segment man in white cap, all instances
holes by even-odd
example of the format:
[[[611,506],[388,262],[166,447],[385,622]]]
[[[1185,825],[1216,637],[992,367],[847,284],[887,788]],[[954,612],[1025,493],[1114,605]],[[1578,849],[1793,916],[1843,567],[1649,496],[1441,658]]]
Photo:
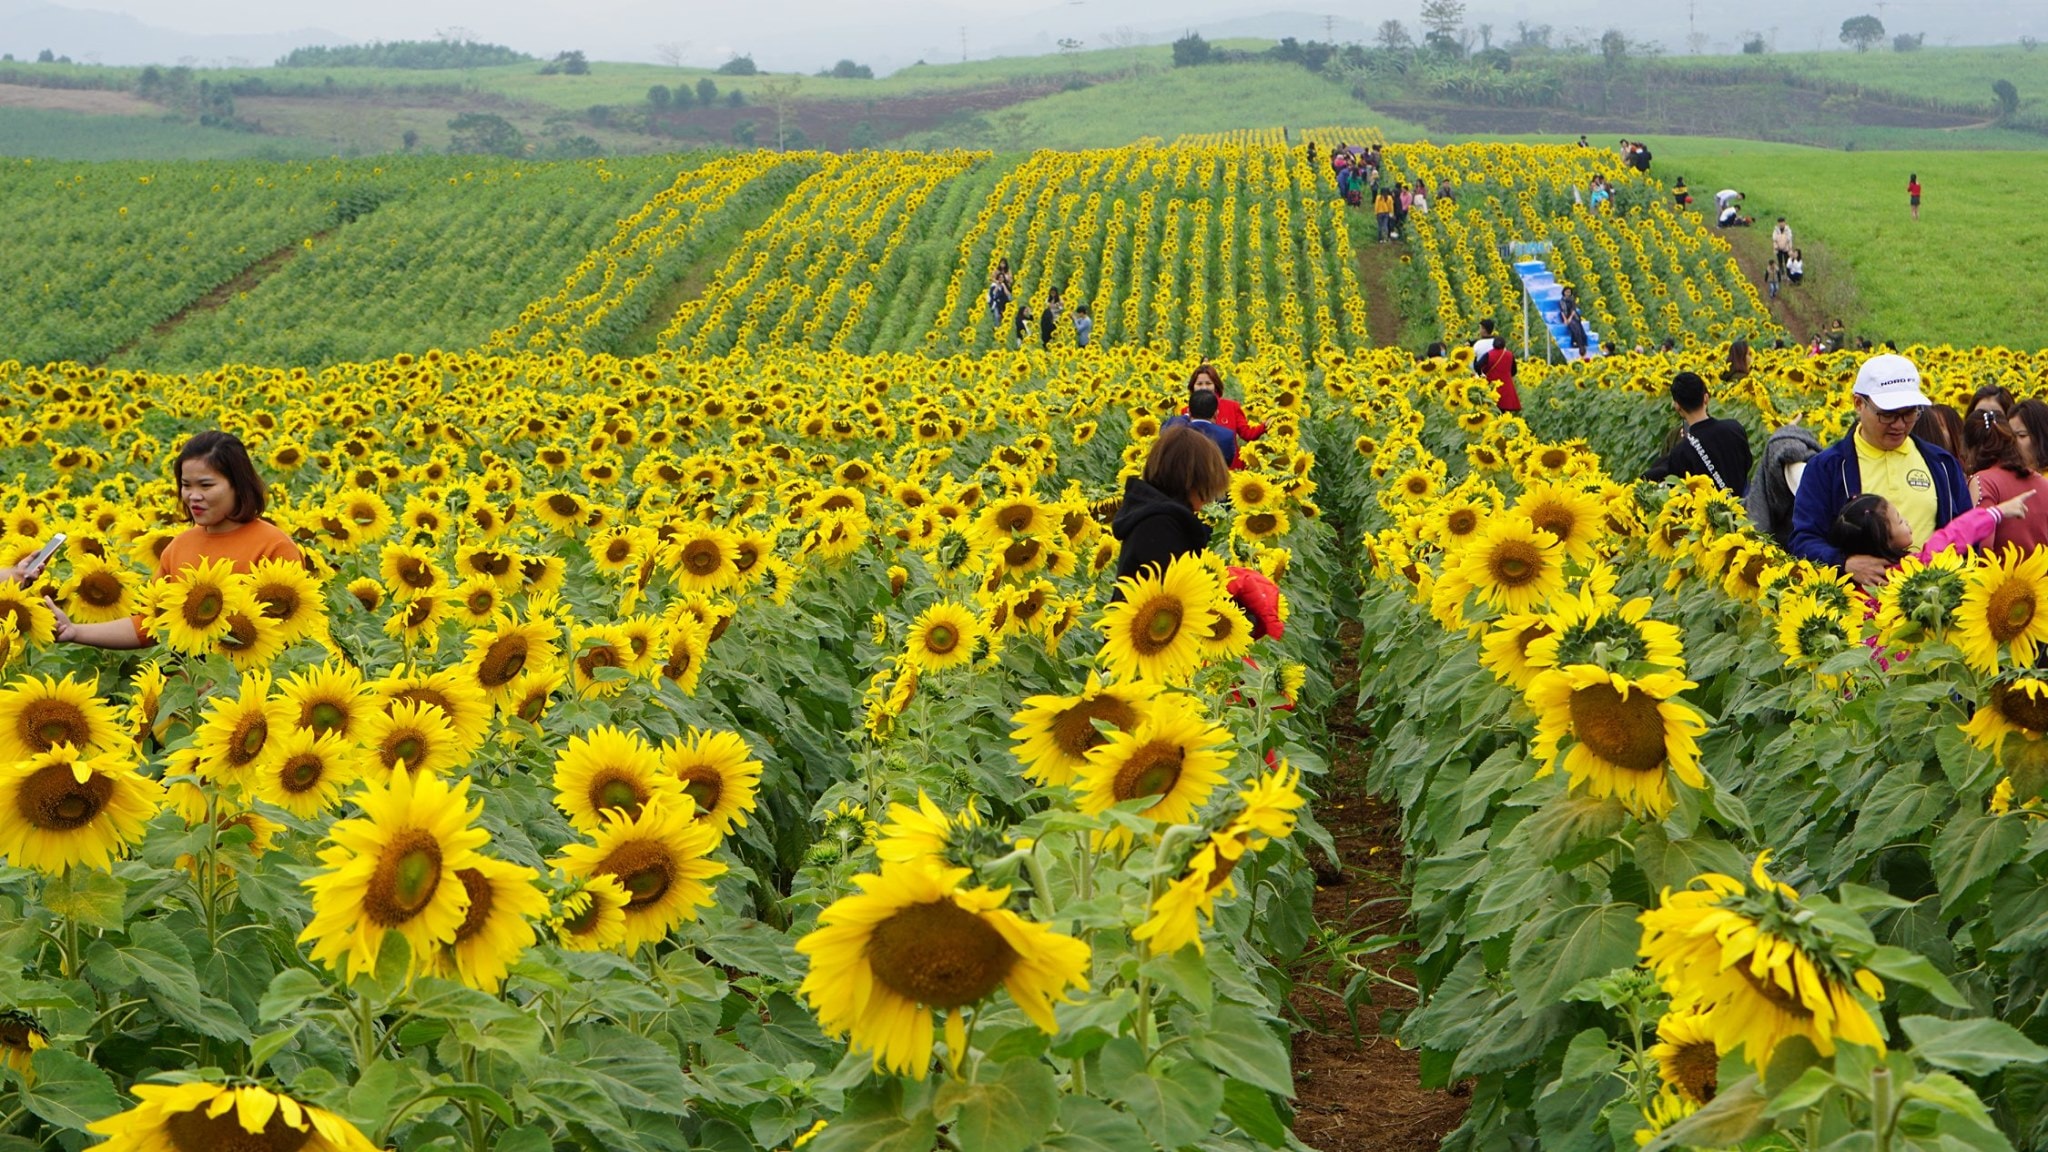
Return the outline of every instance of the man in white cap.
[[[1811,458],[1801,479],[1793,511],[1790,550],[1796,556],[1841,567],[1866,589],[1884,585],[1888,566],[1883,557],[1845,554],[1828,539],[1843,506],[1866,491],[1884,497],[1911,527],[1915,549],[1923,545],[1935,531],[1972,506],[1967,480],[1959,463],[1947,450],[1910,434],[1919,413],[1931,403],[1921,389],[1921,376],[1912,361],[1898,354],[1874,355],[1861,366],[1853,389],[1856,423],[1850,435]]]

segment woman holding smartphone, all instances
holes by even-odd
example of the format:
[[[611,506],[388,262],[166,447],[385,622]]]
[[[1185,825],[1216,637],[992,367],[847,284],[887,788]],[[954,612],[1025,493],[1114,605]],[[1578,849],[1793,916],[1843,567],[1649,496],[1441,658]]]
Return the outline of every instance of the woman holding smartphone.
[[[286,533],[261,517],[267,506],[266,489],[240,439],[217,429],[193,436],[179,452],[173,467],[180,503],[193,526],[172,540],[162,551],[155,574],[157,580],[173,576],[200,563],[228,560],[237,573],[245,573],[262,560],[277,559],[301,560],[302,552]],[[55,637],[58,641],[112,649],[130,649],[148,646],[151,641],[142,618],[77,625],[53,602],[49,603],[56,617]],[[0,575],[19,581],[25,575],[16,568],[0,570]]]

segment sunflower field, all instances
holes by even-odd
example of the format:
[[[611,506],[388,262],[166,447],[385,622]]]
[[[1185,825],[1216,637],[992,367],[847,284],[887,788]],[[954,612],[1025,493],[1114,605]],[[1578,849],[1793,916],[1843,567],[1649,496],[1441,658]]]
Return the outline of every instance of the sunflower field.
[[[2048,1143],[2044,945],[2048,770],[2048,560],[1955,556],[1900,572],[1879,604],[1781,553],[1713,489],[1632,482],[1667,426],[1660,392],[1674,370],[1715,366],[1754,310],[1697,220],[1654,207],[1581,222],[1556,197],[1578,171],[1561,150],[1388,148],[1392,160],[1469,190],[1415,238],[1410,257],[1460,324],[1489,305],[1493,244],[1537,233],[1580,241],[1583,292],[1620,321],[1660,285],[1687,298],[1681,351],[1524,370],[1522,416],[1501,416],[1468,365],[1369,347],[1347,212],[1285,136],[1254,134],[1090,153],[730,156],[643,170],[573,229],[503,256],[513,300],[433,313],[476,344],[330,362],[121,367],[0,352],[0,562],[18,562],[59,531],[71,546],[31,587],[0,584],[0,1152],[29,1149],[992,1152],[1293,1148],[1292,994],[1310,958],[1345,958],[1354,1012],[1386,977],[1344,949],[1400,947],[1420,1005],[1380,1023],[1471,1106],[1448,1148],[2007,1149]],[[1265,434],[1245,445],[1208,552],[1119,584],[1110,522],[1197,358],[1212,358]],[[1409,932],[1360,945],[1314,914],[1333,750],[1368,760],[1371,790],[1400,808]],[[206,428],[241,436],[270,483],[267,513],[305,557],[150,577],[186,521],[165,463]],[[1854,358],[1765,353],[1715,404],[1757,431],[1800,420],[1825,439],[1846,429]],[[1002,348],[979,292],[1006,258],[1026,291],[1057,282],[1097,315],[1096,343]],[[1910,348],[1941,396],[2041,381],[2048,358],[1998,349]],[[396,290],[355,260],[308,267],[271,299]],[[613,182],[596,165],[497,169],[473,194]],[[132,623],[143,649],[55,644],[55,605],[77,623]],[[368,227],[393,204],[331,232],[350,253],[427,241]],[[1325,723],[1341,683],[1371,741],[1335,750]],[[415,296],[475,251],[444,235]],[[1269,620],[1232,595],[1258,577],[1281,589]],[[135,289],[160,310],[202,286],[168,278]],[[211,316],[222,345],[267,286]],[[120,172],[80,166],[97,213]],[[650,355],[607,351],[661,324]]]

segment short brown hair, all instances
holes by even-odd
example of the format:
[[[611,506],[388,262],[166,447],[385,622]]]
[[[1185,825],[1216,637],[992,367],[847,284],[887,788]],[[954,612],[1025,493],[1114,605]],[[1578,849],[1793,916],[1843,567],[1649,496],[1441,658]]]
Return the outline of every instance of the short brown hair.
[[[231,519],[239,523],[247,523],[262,517],[267,507],[266,488],[244,445],[236,436],[223,431],[213,430],[194,435],[183,447],[173,464],[172,475],[174,485],[182,482],[182,464],[192,460],[201,461],[226,479],[237,501]]]
[[[1225,387],[1222,375],[1218,369],[1212,364],[1204,362],[1198,365],[1190,374],[1188,381],[1188,386],[1191,390],[1198,380],[1206,374],[1214,384],[1216,393],[1220,399],[1225,393]]]
[[[1206,501],[1218,499],[1229,489],[1228,467],[1221,450],[1208,436],[1188,425],[1176,425],[1161,433],[1148,454],[1142,474],[1143,480],[1166,496],[1191,505],[1197,496]]]

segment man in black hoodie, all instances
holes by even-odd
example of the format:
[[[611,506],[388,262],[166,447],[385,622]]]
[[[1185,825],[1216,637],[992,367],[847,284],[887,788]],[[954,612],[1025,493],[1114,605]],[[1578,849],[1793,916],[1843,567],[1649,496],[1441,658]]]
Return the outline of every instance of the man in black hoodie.
[[[1127,480],[1121,507],[1112,521],[1112,534],[1120,543],[1117,578],[1137,576],[1147,569],[1159,574],[1177,557],[1205,550],[1212,531],[1197,515],[1204,504],[1223,497],[1229,490],[1229,474],[1221,451],[1214,442],[1193,427],[1182,425],[1165,429],[1152,446],[1141,475]]]

